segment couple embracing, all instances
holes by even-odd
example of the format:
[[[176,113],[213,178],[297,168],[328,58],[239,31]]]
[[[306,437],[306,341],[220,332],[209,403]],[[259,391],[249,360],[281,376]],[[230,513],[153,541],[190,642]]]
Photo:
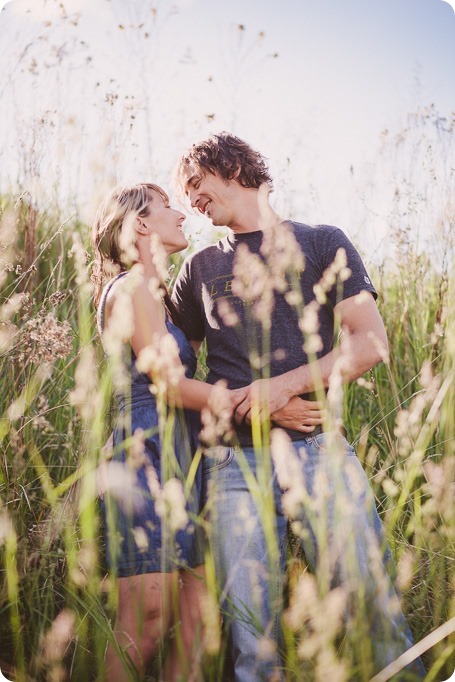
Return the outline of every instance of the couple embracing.
[[[102,204],[93,228],[95,299],[103,344],[114,365],[119,416],[114,432],[113,464],[123,465],[123,494],[107,489],[103,499],[107,561],[118,582],[118,606],[113,640],[107,651],[106,680],[129,680],[128,664],[141,676],[167,633],[172,633],[162,675],[165,680],[201,679],[202,651],[209,639],[207,583],[215,576],[236,682],[284,680],[282,618],[288,522],[323,593],[339,587],[343,592],[342,623],[354,641],[366,641],[371,654],[366,680],[413,645],[394,585],[392,559],[365,474],[353,450],[324,408],[326,393],[361,376],[387,355],[387,337],[375,303],[376,293],[357,251],[339,228],[281,221],[267,201],[272,181],[264,158],[241,139],[224,132],[192,146],[180,159],[176,179],[192,205],[215,225],[230,227],[229,235],[185,259],[170,296],[164,285],[166,258],[188,246],[182,227],[185,215],[170,206],[167,194],[157,185],[145,184],[115,189]],[[196,353],[205,339],[208,375],[205,382],[195,380]],[[206,447],[199,461],[200,412],[205,418]],[[420,678],[425,675],[419,659],[405,674]],[[215,571],[204,563],[207,542],[211,545]],[[341,344],[334,348],[334,332],[338,324],[343,331]],[[224,434],[212,422],[221,416],[229,427]]]

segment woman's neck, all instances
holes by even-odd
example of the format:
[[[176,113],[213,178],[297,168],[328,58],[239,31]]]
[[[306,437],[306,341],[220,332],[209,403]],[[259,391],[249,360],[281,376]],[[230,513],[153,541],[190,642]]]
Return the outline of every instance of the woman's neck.
[[[168,253],[167,255],[163,248],[163,253],[152,254],[150,250],[150,243],[144,244],[144,242],[139,242],[136,246],[139,255],[137,262],[141,264],[143,268],[144,277],[148,279],[156,279],[161,282],[164,280],[168,268],[167,261]]]

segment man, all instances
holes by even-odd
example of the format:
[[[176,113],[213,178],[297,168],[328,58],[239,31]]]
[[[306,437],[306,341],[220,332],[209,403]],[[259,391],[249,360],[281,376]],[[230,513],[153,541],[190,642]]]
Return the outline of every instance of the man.
[[[330,434],[322,434],[320,403],[298,402],[329,393],[331,405],[341,382],[353,381],[387,356],[387,336],[375,303],[376,293],[356,250],[339,229],[327,226],[312,227],[288,221],[282,223],[269,205],[267,196],[272,183],[264,158],[241,139],[223,132],[193,146],[179,161],[178,180],[194,208],[209,218],[214,226],[228,226],[232,232],[220,241],[187,258],[179,274],[173,294],[185,332],[197,347],[206,338],[209,383],[222,379],[239,391],[235,418],[237,434],[230,447],[209,451],[204,466],[216,491],[212,513],[212,539],[224,606],[229,617],[233,664],[237,682],[271,679],[279,666],[279,657],[272,644],[280,641],[281,592],[283,585],[287,519],[282,505],[286,499],[288,517],[301,540],[308,563],[315,570],[321,590],[343,585],[347,614],[356,610],[352,596],[361,591],[371,623],[370,637],[374,640],[374,662],[368,674],[384,667],[413,643],[388,575],[391,560],[365,475],[349,443],[336,431],[337,419],[333,409],[329,409]],[[284,429],[293,446],[276,436],[274,457],[279,481],[270,462],[269,417]],[[301,481],[297,503],[289,504],[292,484]],[[336,319],[344,333],[337,349],[333,342]],[[348,540],[354,548],[348,559],[344,555]]]

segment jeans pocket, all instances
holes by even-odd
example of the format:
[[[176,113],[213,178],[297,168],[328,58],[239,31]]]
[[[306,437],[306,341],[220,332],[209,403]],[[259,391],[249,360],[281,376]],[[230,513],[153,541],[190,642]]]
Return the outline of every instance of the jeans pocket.
[[[314,447],[318,453],[326,455],[329,454],[345,454],[348,456],[357,456],[354,449],[344,436],[337,432],[333,431],[333,432],[322,433],[308,439]]]
[[[205,473],[209,473],[223,468],[230,464],[234,458],[235,452],[235,448],[224,446],[213,446],[215,447],[208,448],[204,451],[203,462],[203,468]]]

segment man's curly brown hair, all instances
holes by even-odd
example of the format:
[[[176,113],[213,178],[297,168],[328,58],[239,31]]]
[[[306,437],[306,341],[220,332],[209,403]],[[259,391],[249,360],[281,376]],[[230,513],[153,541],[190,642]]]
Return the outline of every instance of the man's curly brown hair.
[[[191,146],[183,155],[178,163],[176,171],[176,180],[181,190],[185,186],[187,166],[193,166],[207,172],[217,175],[226,181],[235,179],[245,188],[257,188],[265,181],[272,189],[272,179],[267,165],[263,156],[243,140],[227,132],[221,132]]]

